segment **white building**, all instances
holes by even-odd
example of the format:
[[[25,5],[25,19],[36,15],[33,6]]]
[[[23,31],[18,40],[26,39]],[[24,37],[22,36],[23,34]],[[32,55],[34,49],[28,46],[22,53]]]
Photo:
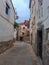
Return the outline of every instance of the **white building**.
[[[49,59],[49,0],[30,0],[31,3],[30,5],[32,5],[31,8],[32,8],[33,5],[32,5],[33,4],[32,1],[35,1],[35,7],[37,8],[35,9],[35,15],[37,16],[35,17],[35,22],[37,23],[35,25],[36,25],[36,31],[35,31],[35,34],[36,34],[35,39],[36,41],[35,42],[36,42],[35,45],[37,46],[35,47],[36,48],[36,53],[39,57],[43,58],[43,61],[44,61],[44,65],[49,65],[48,59]],[[31,20],[33,19],[33,14],[31,14],[32,17],[31,17]],[[32,11],[32,9],[31,10]],[[31,21],[30,22],[31,23]],[[30,24],[31,25],[31,24]],[[33,30],[32,31],[33,31]]]
[[[41,56],[42,56],[44,61],[44,65],[49,65],[48,58],[49,60],[49,52],[48,54],[49,50],[49,45],[48,47],[49,43],[49,0],[35,0],[37,1],[36,4],[36,14],[37,12],[36,16],[37,14],[36,19],[36,25],[37,37],[39,36],[37,35],[41,33],[37,32],[41,29],[42,33],[40,34],[43,36],[40,36],[41,40],[42,38],[40,51],[42,53]],[[37,52],[39,56],[40,53]],[[38,39],[37,41],[39,41],[39,37]],[[40,42],[38,42],[38,43],[39,43]],[[39,48],[38,47],[38,49],[39,49]]]
[[[13,27],[14,23],[15,13],[14,8],[12,2],[12,0],[0,0],[0,42],[8,41],[13,40],[14,34],[14,25]]]

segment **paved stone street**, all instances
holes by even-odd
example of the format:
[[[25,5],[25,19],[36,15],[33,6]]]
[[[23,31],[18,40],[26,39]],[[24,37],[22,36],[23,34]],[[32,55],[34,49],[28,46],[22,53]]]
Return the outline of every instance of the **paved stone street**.
[[[0,56],[0,65],[41,65],[41,64],[37,59],[34,53],[33,51],[32,53],[32,49],[31,45],[27,44],[23,42],[16,42],[14,46],[15,47],[13,47],[2,54]]]

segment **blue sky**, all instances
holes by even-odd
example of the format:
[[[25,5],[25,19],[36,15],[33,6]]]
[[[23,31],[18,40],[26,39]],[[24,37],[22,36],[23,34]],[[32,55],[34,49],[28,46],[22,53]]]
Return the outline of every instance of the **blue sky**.
[[[24,20],[28,20],[30,16],[29,5],[29,0],[12,0],[14,6],[17,12],[17,14],[19,17],[20,18],[16,21],[19,22],[23,22]]]

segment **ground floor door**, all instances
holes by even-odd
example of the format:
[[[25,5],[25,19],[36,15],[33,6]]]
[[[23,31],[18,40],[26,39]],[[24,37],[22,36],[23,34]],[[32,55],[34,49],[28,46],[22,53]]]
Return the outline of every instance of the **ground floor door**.
[[[20,37],[20,41],[23,41],[23,37]]]
[[[42,30],[37,30],[37,54],[42,60]]]

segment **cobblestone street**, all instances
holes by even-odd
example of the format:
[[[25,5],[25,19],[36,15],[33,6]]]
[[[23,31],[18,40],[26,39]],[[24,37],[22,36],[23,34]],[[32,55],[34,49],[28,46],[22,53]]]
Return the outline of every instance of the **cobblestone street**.
[[[13,45],[15,46],[13,47],[2,54],[0,56],[0,65],[41,65],[41,61],[38,60],[35,55],[34,52],[31,51],[33,51],[31,45],[28,44],[23,42],[17,42]]]

